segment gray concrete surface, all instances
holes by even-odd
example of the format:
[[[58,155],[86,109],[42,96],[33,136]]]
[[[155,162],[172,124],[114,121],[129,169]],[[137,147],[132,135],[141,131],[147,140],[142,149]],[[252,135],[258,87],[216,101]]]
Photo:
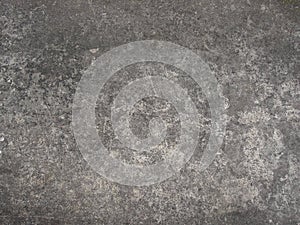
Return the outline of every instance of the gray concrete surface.
[[[0,0],[0,7],[0,224],[210,224],[232,224],[236,225],[253,224],[300,224],[300,184],[299,179],[300,161],[300,80],[299,55],[300,47],[299,0],[231,0],[153,1],[47,0]],[[206,145],[210,127],[210,114],[205,96],[189,77],[176,69],[157,63],[140,63],[121,70],[113,77],[100,94],[96,111],[99,136],[115,157],[128,163],[150,164],[164,156],[159,150],[140,157],[117,145],[110,122],[106,120],[110,115],[110,108],[113,98],[122,85],[142,74],[175,74],[178,83],[190,91],[191,98],[195,100],[202,119],[202,127],[198,146],[192,158],[181,171],[171,178],[161,183],[144,187],[127,186],[112,182],[97,174],[84,160],[77,146],[71,127],[73,99],[77,85],[83,73],[97,57],[117,46],[134,41],[148,39],[169,41],[188,48],[201,56],[210,67],[223,89],[228,118],[225,138],[221,149],[214,161],[205,171],[199,171],[199,159]],[[149,132],[145,112],[160,113],[153,108],[162,106],[168,108],[166,116],[173,125],[166,147],[176,144],[178,123],[175,110],[166,102],[156,99],[147,99],[140,105],[150,105],[150,107],[138,107],[131,124],[133,133],[142,138],[146,137]]]

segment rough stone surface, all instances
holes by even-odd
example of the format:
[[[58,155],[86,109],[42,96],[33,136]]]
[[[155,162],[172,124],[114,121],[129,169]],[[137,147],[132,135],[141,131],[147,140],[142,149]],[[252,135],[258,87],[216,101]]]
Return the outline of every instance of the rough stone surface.
[[[300,184],[299,179],[300,163],[300,65],[299,61],[300,41],[300,5],[298,0],[232,0],[212,1],[208,0],[176,1],[67,0],[61,1],[29,0],[0,0],[0,213],[0,224],[242,224],[300,224]],[[199,146],[189,163],[175,176],[159,184],[145,187],[132,187],[110,182],[93,171],[83,159],[77,146],[71,129],[72,103],[77,84],[83,73],[96,57],[119,45],[134,41],[147,39],[170,41],[188,48],[200,55],[210,67],[222,87],[226,99],[228,120],[226,134],[222,148],[213,163],[203,172],[198,170],[197,163],[206,144],[210,125],[209,109],[204,95],[198,87],[194,87],[192,80],[172,68],[158,64],[138,64],[120,71],[124,76],[109,83],[100,95],[96,111],[100,137],[108,147],[114,138],[110,123],[103,119],[109,116],[110,101],[120,86],[139,75],[148,73],[173,74],[181,85],[189,89],[191,97],[199,99],[197,107],[202,119],[202,131]],[[147,99],[138,103],[131,122],[133,133],[142,138],[149,134],[147,112],[159,113],[162,108],[167,108],[165,117],[172,125],[166,145],[176,144],[178,122],[173,108],[161,99]],[[115,144],[109,146],[114,155],[127,162],[146,164],[162,158],[164,154],[156,150],[149,155],[137,155],[128,149],[118,148]]]

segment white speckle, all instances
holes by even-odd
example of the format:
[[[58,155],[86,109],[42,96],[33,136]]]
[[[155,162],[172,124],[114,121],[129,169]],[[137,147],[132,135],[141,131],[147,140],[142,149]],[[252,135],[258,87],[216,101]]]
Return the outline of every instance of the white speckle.
[[[93,54],[97,53],[99,49],[100,48],[96,48],[94,49],[90,49],[89,51]]]
[[[3,136],[0,137],[0,142],[3,142],[5,140]]]
[[[261,10],[264,11],[266,10],[266,6],[265,5],[261,5]]]
[[[300,31],[297,31],[293,34],[297,37],[300,37]]]

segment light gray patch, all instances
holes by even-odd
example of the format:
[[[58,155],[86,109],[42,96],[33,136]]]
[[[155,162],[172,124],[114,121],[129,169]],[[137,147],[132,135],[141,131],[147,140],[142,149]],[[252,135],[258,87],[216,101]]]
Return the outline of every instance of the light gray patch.
[[[151,131],[154,138],[146,139],[145,143],[131,133],[129,119],[124,117],[130,110],[134,103],[145,97],[158,96],[173,102],[180,117],[181,129],[181,135],[177,150],[172,151],[164,161],[145,166],[127,164],[111,157],[98,136],[96,125],[95,109],[99,91],[112,75],[122,68],[134,63],[152,61],[172,65],[182,70],[188,74],[195,80],[205,93],[211,110],[212,129],[206,149],[203,154],[200,164],[201,170],[207,168],[213,160],[222,142],[225,130],[225,103],[216,79],[211,73],[209,68],[198,55],[187,49],[169,42],[157,41],[152,40],[133,42],[115,48],[101,56],[95,61],[85,73],[78,86],[73,105],[73,131],[82,154],[85,159],[95,171],[108,179],[122,184],[139,186],[148,185],[160,182],[170,177],[185,165],[191,157],[197,145],[199,134],[194,124],[198,124],[196,108],[186,92],[179,86],[162,78],[157,77],[139,81],[138,85],[129,86],[133,89],[125,89],[125,93],[121,94],[113,109],[120,109],[119,113],[112,115],[113,125],[117,135],[123,143],[134,149],[139,148],[143,149],[147,146],[156,145],[161,142],[163,133],[156,129]]]

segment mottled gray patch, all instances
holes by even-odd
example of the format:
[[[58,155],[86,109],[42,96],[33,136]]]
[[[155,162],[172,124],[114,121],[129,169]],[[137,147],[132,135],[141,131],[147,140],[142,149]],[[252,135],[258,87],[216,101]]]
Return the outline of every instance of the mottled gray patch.
[[[197,145],[199,134],[197,110],[193,102],[188,96],[187,92],[178,85],[162,77],[156,76],[141,79],[130,84],[116,96],[112,110],[112,124],[117,138],[129,148],[145,152],[161,143],[165,136],[165,132],[161,132],[161,126],[151,131],[153,135],[142,140],[132,134],[129,124],[129,112],[136,102],[146,97],[156,96],[171,101],[179,115],[181,128],[180,139],[176,146],[168,153],[163,161],[150,165],[143,166],[123,163],[110,156],[98,137],[95,124],[96,118],[94,112],[99,91],[111,76],[121,68],[137,62],[151,61],[169,64],[179,68],[189,74],[195,80],[205,93],[211,109],[212,128],[207,147],[200,162],[202,170],[208,167],[213,160],[222,142],[225,129],[225,119],[224,115],[225,103],[216,79],[199,56],[187,49],[169,42],[156,41],[152,40],[129,43],[111,50],[98,58],[85,73],[78,86],[73,105],[73,129],[77,142],[86,161],[99,173],[105,177],[116,182],[129,185],[147,185],[160,182],[170,177],[183,166],[191,157]]]

